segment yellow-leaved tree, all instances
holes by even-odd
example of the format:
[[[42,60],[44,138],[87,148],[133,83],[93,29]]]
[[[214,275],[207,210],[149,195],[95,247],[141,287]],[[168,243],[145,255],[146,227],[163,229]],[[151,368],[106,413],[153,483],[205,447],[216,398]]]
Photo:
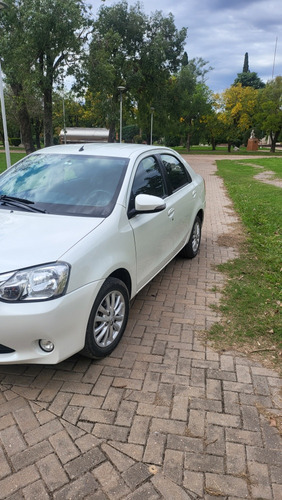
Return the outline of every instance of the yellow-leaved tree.
[[[252,129],[254,125],[254,117],[257,111],[259,90],[255,89],[252,87],[243,87],[241,83],[240,83],[225,90],[221,96],[221,112],[219,116],[224,126],[225,131],[228,143],[228,148],[229,152],[232,144],[242,143],[243,135],[245,132]]]

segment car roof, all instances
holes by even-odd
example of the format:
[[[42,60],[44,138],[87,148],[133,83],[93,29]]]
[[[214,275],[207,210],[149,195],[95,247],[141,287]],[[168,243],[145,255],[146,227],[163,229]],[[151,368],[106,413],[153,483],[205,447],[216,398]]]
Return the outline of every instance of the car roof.
[[[171,151],[167,148],[158,146],[151,146],[142,144],[112,143],[87,143],[83,144],[79,143],[80,144],[71,144],[61,145],[44,148],[32,154],[40,153],[53,154],[82,154],[120,157],[124,158],[128,158],[132,156],[141,154],[147,152],[151,152],[153,153],[162,150],[167,151]]]

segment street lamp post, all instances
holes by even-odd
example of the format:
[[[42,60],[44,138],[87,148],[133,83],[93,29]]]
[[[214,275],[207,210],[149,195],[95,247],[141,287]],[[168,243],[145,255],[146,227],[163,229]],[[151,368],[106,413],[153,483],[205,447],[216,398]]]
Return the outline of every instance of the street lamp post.
[[[149,108],[151,109],[151,122],[150,137],[150,145],[154,144],[153,143],[153,117],[155,108],[153,107]]]
[[[125,89],[125,87],[123,86],[119,86],[118,89],[120,93],[120,135],[119,133],[120,137],[119,143],[120,142],[121,144],[122,140],[122,94]]]
[[[3,82],[2,77],[1,60],[0,62],[0,95],[1,105],[2,117],[3,125],[4,139],[4,143],[6,158],[6,165],[8,169],[11,165],[10,154],[9,142],[8,137],[7,125],[5,107],[4,97]],[[0,2],[0,10],[8,7],[6,3],[1,1]]]

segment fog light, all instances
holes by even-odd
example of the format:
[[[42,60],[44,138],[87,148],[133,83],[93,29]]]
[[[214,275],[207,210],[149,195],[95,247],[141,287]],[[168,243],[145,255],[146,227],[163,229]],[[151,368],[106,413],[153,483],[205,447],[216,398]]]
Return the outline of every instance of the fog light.
[[[40,339],[39,341],[39,345],[42,350],[46,352],[52,352],[54,349],[54,345],[51,341],[44,339]]]

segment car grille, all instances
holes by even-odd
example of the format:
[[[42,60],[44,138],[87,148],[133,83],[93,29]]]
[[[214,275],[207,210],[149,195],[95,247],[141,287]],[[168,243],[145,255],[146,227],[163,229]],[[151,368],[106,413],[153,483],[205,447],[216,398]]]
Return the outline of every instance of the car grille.
[[[10,353],[15,352],[15,350],[8,347],[4,345],[0,344],[0,354],[6,354]]]

